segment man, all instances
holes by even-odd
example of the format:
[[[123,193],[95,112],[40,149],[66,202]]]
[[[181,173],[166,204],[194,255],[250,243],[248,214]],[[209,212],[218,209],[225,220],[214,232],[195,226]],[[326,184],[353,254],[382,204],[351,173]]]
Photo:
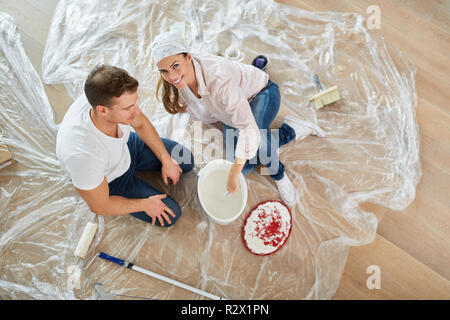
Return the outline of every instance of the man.
[[[181,215],[181,209],[175,200],[135,176],[135,171],[161,171],[163,181],[167,186],[170,179],[173,184],[177,184],[181,174],[192,170],[194,163],[192,154],[188,149],[169,139],[160,138],[157,132],[149,120],[140,110],[137,104],[138,96],[138,81],[129,75],[125,70],[113,66],[103,65],[91,71],[85,83],[84,94],[72,104],[61,123],[57,136],[56,151],[58,157],[70,175],[75,188],[86,202],[92,212],[101,215],[123,215],[128,214],[154,225],[167,227],[173,225]],[[177,151],[176,161],[170,155],[174,147]],[[189,159],[186,164],[181,159]],[[134,133],[130,127],[134,128]]]

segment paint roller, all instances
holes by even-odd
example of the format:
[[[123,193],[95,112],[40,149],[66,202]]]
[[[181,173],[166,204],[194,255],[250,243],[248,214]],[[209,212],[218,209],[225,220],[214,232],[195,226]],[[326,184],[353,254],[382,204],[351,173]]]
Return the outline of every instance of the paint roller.
[[[87,252],[97,229],[97,224],[90,222],[88,222],[84,229],[77,246],[75,250],[75,255],[81,258],[85,258]]]

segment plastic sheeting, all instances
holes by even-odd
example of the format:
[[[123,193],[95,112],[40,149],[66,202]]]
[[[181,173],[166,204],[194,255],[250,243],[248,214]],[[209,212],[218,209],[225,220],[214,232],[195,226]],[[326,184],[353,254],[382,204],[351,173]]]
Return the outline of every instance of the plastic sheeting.
[[[401,53],[387,49],[382,38],[375,38],[365,29],[364,17],[351,13],[313,13],[267,1],[74,1],[62,0],[55,10],[42,62],[43,80],[48,83],[64,83],[73,100],[80,96],[87,72],[98,63],[107,63],[125,68],[140,81],[140,105],[162,136],[175,139],[192,148],[196,159],[195,170],[184,175],[177,186],[164,187],[158,173],[138,173],[145,179],[177,200],[183,209],[183,217],[170,229],[154,227],[130,216],[104,217],[93,214],[75,191],[55,156],[55,140],[57,129],[52,110],[40,80],[26,56],[12,18],[0,14],[0,124],[4,139],[18,163],[0,171],[0,296],[4,299],[46,298],[67,299],[91,299],[97,297],[93,284],[101,283],[108,292],[137,297],[163,299],[199,299],[203,297],[97,258],[99,250],[130,261],[141,267],[228,299],[330,299],[337,289],[347,257],[348,246],[369,244],[374,238],[377,227],[377,216],[360,208],[361,203],[366,202],[397,210],[407,207],[415,198],[415,188],[421,175],[418,130],[415,114],[416,103],[415,69]],[[284,248],[272,256],[260,257],[247,252],[241,240],[241,228],[246,212],[261,201],[280,198],[272,179],[257,172],[248,175],[249,198],[244,214],[232,224],[221,226],[210,221],[201,209],[195,189],[198,170],[208,161],[219,156],[210,150],[214,145],[219,151],[221,140],[197,133],[215,127],[195,124],[185,115],[169,116],[155,98],[155,89],[158,73],[150,61],[150,44],[155,36],[179,21],[186,23],[186,35],[194,53],[222,53],[234,42],[245,53],[245,64],[260,53],[270,58],[270,64],[266,71],[280,87],[282,107],[274,126],[282,122],[282,114],[289,113],[316,123],[325,131],[326,138],[311,137],[282,146],[280,155],[299,194],[299,201],[293,209],[293,230]],[[307,102],[316,91],[312,77],[315,72],[326,86],[337,85],[340,89],[341,101],[315,111]],[[73,253],[84,227],[90,220],[100,225],[85,259],[76,258]]]

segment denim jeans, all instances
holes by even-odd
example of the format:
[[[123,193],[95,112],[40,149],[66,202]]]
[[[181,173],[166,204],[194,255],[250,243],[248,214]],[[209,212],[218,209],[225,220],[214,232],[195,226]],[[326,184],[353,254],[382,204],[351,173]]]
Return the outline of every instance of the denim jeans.
[[[109,183],[109,192],[110,196],[116,195],[128,198],[145,198],[163,193],[142,180],[135,176],[135,171],[160,171],[162,166],[160,161],[146,144],[140,139],[136,133],[131,132],[128,142],[128,146],[131,158],[131,163],[129,169],[121,176],[115,179]],[[162,141],[167,150],[178,163],[183,171],[185,173],[193,169],[194,165],[194,159],[192,153],[186,148],[174,141],[162,137]],[[164,227],[170,227],[178,220],[181,215],[181,208],[174,199],[167,195],[162,201],[173,211],[176,217],[169,216],[171,223],[169,224],[164,219]],[[144,212],[136,212],[129,214],[139,219],[151,223],[151,218]],[[177,156],[171,154],[174,148],[180,152],[174,152]],[[157,218],[154,225],[161,226]]]
[[[260,131],[261,140],[258,151],[254,158],[247,160],[243,168],[242,173],[246,175],[252,172],[260,165],[264,165],[267,169],[267,174],[271,176],[274,180],[279,180],[283,178],[285,169],[284,165],[279,159],[278,148],[291,141],[295,138],[295,130],[286,124],[283,124],[279,129],[271,130],[269,129],[279,110],[280,106],[280,95],[278,85],[270,80],[269,81],[267,87],[256,95],[254,99],[249,103],[256,122]],[[234,162],[234,154],[238,138],[238,130],[223,123],[223,131],[225,138],[227,160]],[[229,147],[229,143],[234,143],[233,148]],[[227,134],[227,129],[234,132]],[[230,137],[234,137],[234,141],[230,141]]]

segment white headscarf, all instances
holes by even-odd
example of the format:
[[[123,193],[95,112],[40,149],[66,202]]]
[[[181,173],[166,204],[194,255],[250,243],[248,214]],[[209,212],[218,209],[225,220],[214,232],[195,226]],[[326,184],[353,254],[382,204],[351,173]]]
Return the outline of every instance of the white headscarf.
[[[163,59],[169,56],[185,52],[189,52],[188,47],[182,35],[179,31],[168,31],[170,32],[161,33],[156,37],[151,45],[151,54],[153,62],[156,64]]]

